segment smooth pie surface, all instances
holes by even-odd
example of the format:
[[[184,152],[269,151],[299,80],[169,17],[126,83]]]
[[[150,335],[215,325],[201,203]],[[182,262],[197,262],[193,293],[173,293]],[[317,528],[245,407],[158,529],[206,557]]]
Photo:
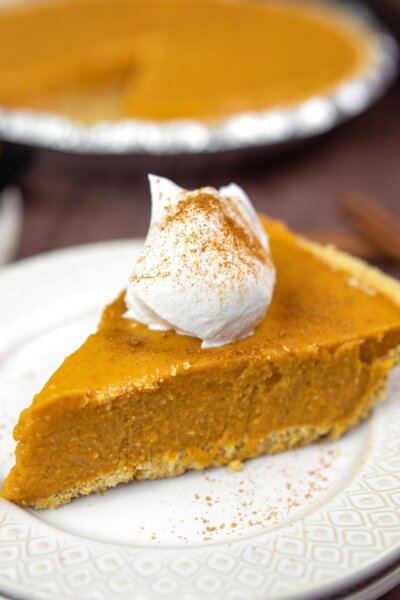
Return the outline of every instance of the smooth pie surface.
[[[3,485],[3,496],[18,503],[56,507],[81,493],[89,493],[132,478],[150,478],[178,474],[187,469],[225,464],[235,458],[247,458],[265,452],[276,452],[309,442],[324,434],[336,437],[367,414],[379,396],[385,376],[396,360],[394,352],[400,344],[400,314],[398,284],[393,281],[393,299],[358,281],[353,274],[328,265],[279,224],[266,222],[278,275],[276,291],[268,314],[252,337],[220,348],[201,350],[199,340],[166,332],[155,332],[124,317],[125,304],[122,296],[106,309],[98,332],[89,338],[81,348],[67,359],[21,416],[14,435],[18,441],[17,464]]]
[[[120,393],[121,378],[129,381],[129,386],[136,385],[140,387],[171,375],[172,366],[182,370],[199,371],[224,364],[234,364],[243,357],[256,360],[268,355],[272,360],[294,352],[300,355],[311,347],[329,347],[371,336],[379,339],[389,328],[400,334],[400,308],[383,295],[362,290],[353,285],[350,276],[329,268],[314,256],[298,245],[296,238],[279,224],[268,222],[267,229],[270,236],[272,254],[277,270],[277,285],[269,312],[252,337],[222,347],[202,350],[200,340],[167,332],[151,331],[145,326],[123,317],[126,310],[123,294],[105,310],[98,333],[87,341],[85,347],[69,358],[68,373],[62,368],[56,372],[41,394],[36,397],[35,403],[47,403],[52,396],[54,387],[59,392],[79,391],[83,389],[110,393],[113,387]]]
[[[369,43],[368,37],[344,23],[330,10],[272,2],[224,2],[216,0],[74,0],[0,11],[0,103],[6,106],[32,108],[60,113],[88,122],[135,117],[143,119],[166,120],[179,118],[218,119],[235,113],[287,105],[327,91],[362,67],[365,62]]]

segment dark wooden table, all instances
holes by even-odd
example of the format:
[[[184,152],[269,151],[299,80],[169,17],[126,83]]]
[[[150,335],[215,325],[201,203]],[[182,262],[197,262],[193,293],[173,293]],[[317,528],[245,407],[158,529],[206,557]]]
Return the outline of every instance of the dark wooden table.
[[[146,235],[150,206],[146,173],[150,171],[171,177],[189,188],[204,185],[219,185],[234,181],[241,185],[249,194],[258,210],[284,220],[297,231],[306,232],[337,229],[345,231],[349,226],[339,208],[339,200],[350,187],[356,189],[400,215],[400,86],[397,87],[365,115],[317,141],[274,157],[267,153],[259,153],[254,156],[227,156],[218,158],[151,160],[132,157],[120,158],[90,158],[69,156],[42,151],[35,153],[34,162],[22,181],[24,204],[23,230],[18,253],[19,258],[71,245],[111,239]],[[385,600],[400,600],[400,587],[384,596]],[[400,277],[399,265],[383,264],[385,268]]]

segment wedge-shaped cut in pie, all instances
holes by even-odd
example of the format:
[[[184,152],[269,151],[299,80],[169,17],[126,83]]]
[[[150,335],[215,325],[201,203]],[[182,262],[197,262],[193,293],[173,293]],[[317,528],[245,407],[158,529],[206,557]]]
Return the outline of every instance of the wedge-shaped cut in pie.
[[[100,491],[130,479],[155,478],[178,475],[187,470],[224,465],[235,459],[243,460],[265,453],[275,453],[307,444],[322,436],[335,438],[367,416],[384,391],[387,374],[399,358],[400,340],[400,284],[358,261],[329,247],[317,246],[293,235],[278,223],[265,220],[277,273],[277,285],[268,314],[251,337],[222,347],[202,350],[198,339],[178,335],[173,332],[157,332],[124,317],[126,309],[123,295],[106,308],[98,330],[75,353],[68,357],[21,416],[14,433],[17,441],[16,464],[4,483],[2,497],[24,506],[57,507],[78,496]]]
[[[61,114],[86,123],[134,118],[159,121],[189,118],[210,121],[224,119],[236,113],[265,110],[303,102],[315,96],[329,94],[341,84],[370,70],[380,53],[376,39],[362,23],[339,10],[316,4],[247,1],[193,0],[63,0],[55,2],[30,2],[0,10],[0,102],[3,108],[24,108]]]

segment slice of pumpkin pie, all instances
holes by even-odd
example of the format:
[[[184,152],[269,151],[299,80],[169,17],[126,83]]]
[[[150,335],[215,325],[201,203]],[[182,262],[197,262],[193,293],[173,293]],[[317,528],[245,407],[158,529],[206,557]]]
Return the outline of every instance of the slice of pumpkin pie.
[[[40,508],[57,507],[80,495],[90,494],[132,479],[155,478],[178,475],[189,469],[202,469],[305,445],[325,435],[335,439],[367,416],[384,392],[387,375],[400,356],[400,283],[331,247],[322,247],[296,236],[279,223],[257,216],[243,191],[236,186],[187,192],[166,180],[152,178],[153,211],[148,238],[125,292],[105,309],[97,332],[61,365],[29,407],[21,415],[14,434],[17,441],[16,463],[3,485],[2,497],[22,505]]]

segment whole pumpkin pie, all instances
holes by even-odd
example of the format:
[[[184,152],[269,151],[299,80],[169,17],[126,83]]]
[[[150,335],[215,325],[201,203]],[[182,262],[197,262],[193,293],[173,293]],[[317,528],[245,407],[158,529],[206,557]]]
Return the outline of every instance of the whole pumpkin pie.
[[[0,104],[9,108],[24,108],[60,113],[84,122],[130,118],[157,120],[191,118],[212,121],[245,111],[255,111],[289,105],[330,91],[341,83],[363,71],[369,63],[375,45],[370,34],[361,27],[357,27],[337,10],[304,3],[204,0],[66,0],[58,2],[36,2],[31,6],[3,9],[0,13]]]
[[[367,416],[384,393],[387,375],[400,358],[400,284],[356,259],[328,247],[319,246],[291,233],[281,224],[262,217],[262,225],[269,237],[270,250],[276,273],[276,284],[268,310],[254,331],[242,339],[238,328],[231,343],[221,343],[220,331],[214,331],[214,343],[206,344],[196,337],[169,330],[177,325],[166,324],[157,330],[128,316],[129,297],[123,293],[105,309],[97,332],[68,357],[20,417],[14,433],[17,442],[16,463],[4,483],[1,496],[23,506],[53,509],[80,495],[93,493],[132,479],[155,478],[179,475],[189,469],[202,469],[302,446],[324,436],[335,439]],[[229,235],[237,236],[238,261],[251,246],[249,236],[237,221],[234,228],[228,217]],[[212,207],[216,192],[206,187],[194,197],[198,206]],[[198,246],[198,253],[189,260],[201,258],[209,249]],[[183,207],[178,203],[173,214],[182,219]],[[156,265],[170,264],[161,252]],[[185,307],[178,308],[169,320],[178,319]],[[154,273],[154,279],[168,277],[167,271]],[[217,285],[219,293],[225,294],[222,281]],[[272,273],[268,260],[265,273]],[[226,254],[224,264],[233,262]],[[247,262],[251,273],[254,263]],[[153,308],[148,314],[155,320]]]

